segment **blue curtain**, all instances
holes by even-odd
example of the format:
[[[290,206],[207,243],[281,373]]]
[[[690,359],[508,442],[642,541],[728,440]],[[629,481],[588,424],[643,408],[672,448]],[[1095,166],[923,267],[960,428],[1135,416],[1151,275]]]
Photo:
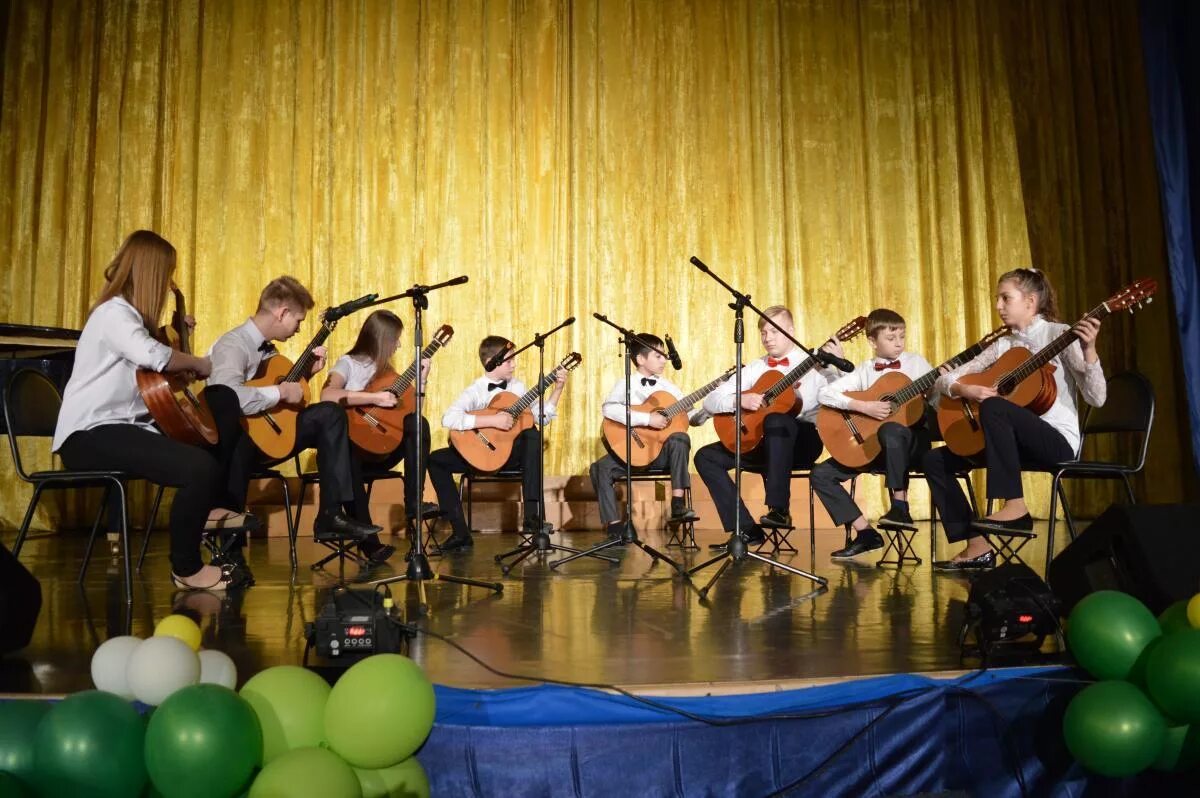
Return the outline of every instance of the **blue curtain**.
[[[1200,472],[1200,266],[1197,261],[1197,237],[1200,232],[1200,6],[1193,0],[1143,0],[1140,7],[1142,42],[1170,271],[1180,333],[1192,435],[1193,457]]]

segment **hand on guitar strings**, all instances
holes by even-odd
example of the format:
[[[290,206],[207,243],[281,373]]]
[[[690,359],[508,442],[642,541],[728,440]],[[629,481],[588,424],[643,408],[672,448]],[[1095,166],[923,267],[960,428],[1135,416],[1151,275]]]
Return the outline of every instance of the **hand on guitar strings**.
[[[397,400],[396,395],[389,391],[380,391],[371,395],[373,405],[383,408],[391,408],[396,406]]]
[[[656,411],[651,413],[648,426],[653,429],[660,430],[665,428],[669,424],[669,419],[661,412]]]
[[[885,401],[870,401],[854,400],[852,409],[875,420],[882,420],[888,417],[892,412],[892,408],[890,403]]]
[[[743,393],[741,397],[741,405],[743,409],[750,412],[754,412],[760,409],[763,405],[763,395],[758,393]]]
[[[277,386],[279,393],[281,404],[297,405],[303,401],[303,390],[299,383],[293,382],[283,382]]]

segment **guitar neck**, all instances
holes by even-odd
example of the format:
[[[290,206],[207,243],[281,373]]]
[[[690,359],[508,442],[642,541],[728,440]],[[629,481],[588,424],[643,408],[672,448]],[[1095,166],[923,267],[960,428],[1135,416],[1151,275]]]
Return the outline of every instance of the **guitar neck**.
[[[1077,340],[1073,327],[1064,332],[1036,353],[1015,369],[1003,377],[997,384],[1002,382],[1018,384],[1049,362]],[[1102,319],[1108,316],[1110,312],[1106,304],[1103,303],[1090,311],[1081,319]]]
[[[790,388],[806,374],[816,366],[817,362],[816,358],[811,356],[785,374],[783,378],[763,393],[764,404],[769,404],[779,397],[782,393]]]
[[[548,373],[534,388],[529,390],[519,398],[517,402],[512,405],[504,411],[516,418],[529,408],[536,399],[556,380],[557,368]]]
[[[423,350],[419,359],[415,361],[403,372],[397,378],[386,390],[398,396],[402,395],[414,382],[417,371],[418,363],[433,356],[443,346],[439,340],[434,340]]]
[[[732,372],[726,372],[725,374],[678,400],[662,411],[668,418],[672,418],[682,412],[687,412],[698,402],[712,392],[730,376]]]
[[[306,377],[314,360],[313,350],[317,347],[322,345],[332,331],[333,325],[324,322],[322,327],[310,342],[282,382],[297,382],[302,378]]]
[[[925,394],[934,384],[940,375],[942,368],[955,369],[977,357],[983,350],[982,342],[977,342],[914,381],[904,388],[894,394],[893,401],[897,406],[905,404],[918,396]]]

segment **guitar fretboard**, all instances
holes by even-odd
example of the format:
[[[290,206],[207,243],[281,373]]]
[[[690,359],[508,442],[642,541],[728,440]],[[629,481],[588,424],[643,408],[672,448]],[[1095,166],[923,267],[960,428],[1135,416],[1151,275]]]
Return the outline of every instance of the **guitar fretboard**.
[[[321,328],[307,346],[295,363],[282,382],[297,382],[302,378],[308,375],[314,360],[313,350],[324,343],[334,328],[335,323],[323,322]]]
[[[1003,394],[1010,393],[1023,381],[1062,352],[1078,338],[1072,326],[1019,366],[1001,378],[996,383],[996,389]],[[1082,319],[1103,319],[1109,315],[1110,311],[1106,303],[1102,303],[1086,314]]]
[[[700,388],[683,397],[661,411],[668,418],[673,418],[680,413],[689,411],[695,404],[713,391],[729,378],[734,373],[735,369],[730,369],[726,373]]]
[[[413,362],[405,371],[400,374],[386,390],[397,396],[402,395],[412,384],[416,376],[418,364],[421,360],[431,358],[444,345],[441,340],[435,339],[422,351],[420,359]]]

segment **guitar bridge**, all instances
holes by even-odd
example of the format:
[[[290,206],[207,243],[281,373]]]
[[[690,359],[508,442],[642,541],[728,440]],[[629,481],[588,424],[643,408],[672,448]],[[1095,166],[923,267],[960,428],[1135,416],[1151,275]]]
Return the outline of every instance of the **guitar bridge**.
[[[638,433],[634,430],[631,435],[632,440],[641,448],[645,448],[645,445]]]
[[[964,416],[974,432],[980,430],[980,425],[971,404],[968,400],[962,400],[962,404],[964,409]]]
[[[864,441],[864,437],[858,429],[851,415],[844,411],[842,413],[844,420],[856,443],[861,445]]]
[[[282,429],[269,413],[264,413],[262,417],[276,434],[282,434]]]
[[[488,449],[492,451],[496,451],[495,445],[491,443],[485,435],[479,432],[475,432],[477,437]]]

